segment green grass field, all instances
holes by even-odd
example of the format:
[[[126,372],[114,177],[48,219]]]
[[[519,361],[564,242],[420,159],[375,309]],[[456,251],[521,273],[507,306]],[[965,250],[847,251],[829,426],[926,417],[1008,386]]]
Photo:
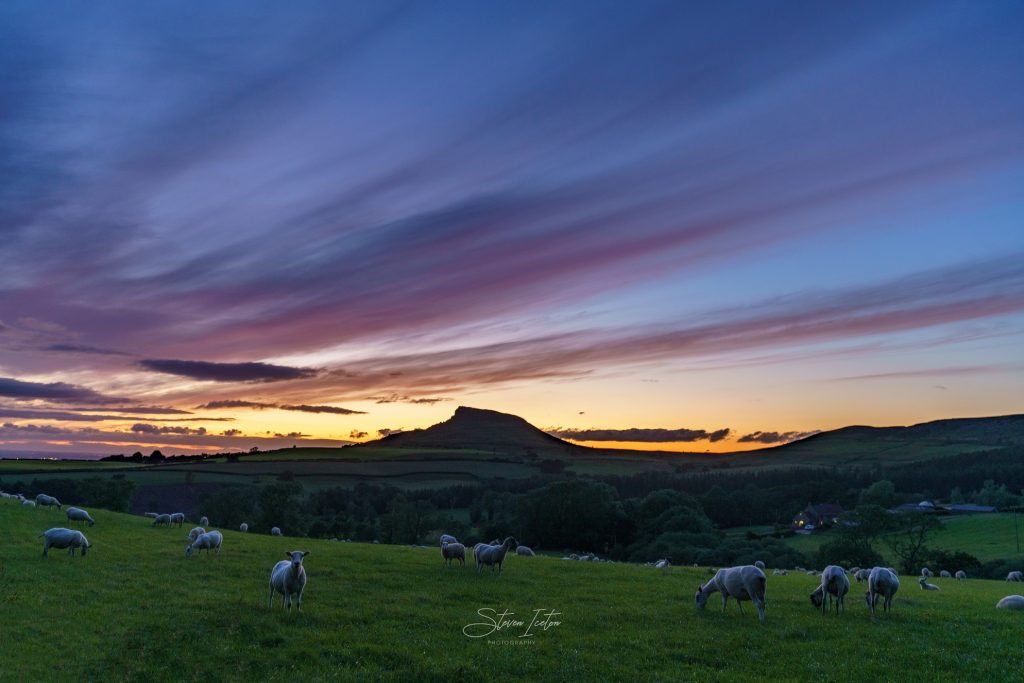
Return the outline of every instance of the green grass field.
[[[0,680],[223,681],[450,680],[527,678],[535,680],[627,680],[1018,681],[1024,660],[1020,637],[1024,614],[994,610],[995,601],[1014,590],[1005,582],[943,582],[940,593],[924,593],[907,577],[890,616],[871,618],[855,583],[844,615],[821,617],[806,598],[817,580],[805,576],[769,577],[767,623],[759,626],[752,607],[741,617],[734,604],[722,615],[715,597],[705,613],[694,609],[692,595],[705,570],[676,568],[663,572],[637,565],[567,562],[552,558],[509,558],[502,576],[443,566],[437,549],[340,543],[227,532],[221,556],[184,558],[184,530],[152,528],[146,518],[94,510],[96,527],[84,529],[94,547],[84,559],[55,550],[43,559],[38,534],[49,527],[66,525],[61,512],[26,508],[0,500]],[[312,551],[305,563],[309,577],[302,616],[266,609],[267,582],[271,566],[293,548]],[[510,610],[529,623],[535,609],[557,610],[560,624],[523,639],[521,626],[473,639],[463,634],[463,626],[484,621],[478,609]]]

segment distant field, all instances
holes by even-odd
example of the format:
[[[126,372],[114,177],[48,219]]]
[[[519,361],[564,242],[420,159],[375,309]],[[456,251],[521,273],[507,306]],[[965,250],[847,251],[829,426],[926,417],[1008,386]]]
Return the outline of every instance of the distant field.
[[[871,618],[856,587],[843,615],[823,617],[806,600],[817,579],[801,576],[769,578],[767,624],[760,626],[751,607],[741,617],[734,604],[722,615],[714,598],[703,613],[691,603],[694,587],[708,576],[703,569],[675,568],[663,572],[636,565],[566,562],[551,558],[509,558],[502,576],[443,567],[437,549],[335,543],[226,531],[222,556],[184,558],[184,530],[151,528],[148,519],[95,510],[96,526],[85,531],[94,546],[88,556],[72,558],[57,550],[42,559],[40,531],[62,523],[59,511],[28,509],[0,500],[0,648],[4,680],[214,681],[459,680],[526,679],[530,680],[779,681],[1019,681],[1024,654],[1019,642],[1023,615],[993,609],[1012,588],[999,581],[944,582],[941,593],[923,593],[905,576],[891,615]],[[266,608],[267,580],[271,566],[293,548],[312,551],[306,560],[309,581],[301,617]],[[535,609],[557,609],[559,625],[524,639],[521,626],[474,640],[463,634],[465,624],[484,622],[477,609],[511,610],[528,621]]]

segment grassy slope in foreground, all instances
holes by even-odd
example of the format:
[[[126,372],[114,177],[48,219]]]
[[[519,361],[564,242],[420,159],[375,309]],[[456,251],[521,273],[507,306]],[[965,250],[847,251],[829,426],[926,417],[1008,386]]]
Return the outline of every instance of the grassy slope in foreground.
[[[696,612],[691,598],[704,570],[674,568],[663,572],[640,566],[566,562],[551,558],[509,558],[504,576],[444,568],[435,549],[336,543],[226,532],[222,556],[184,558],[184,530],[151,528],[148,519],[95,510],[96,526],[85,530],[95,548],[83,559],[55,551],[42,559],[40,532],[64,519],[59,512],[24,508],[0,503],[0,678],[7,680],[402,680],[484,680],[511,675],[539,680],[922,680],[1018,680],[1024,656],[1018,640],[1023,614],[994,610],[995,601],[1014,590],[1005,582],[943,582],[941,593],[924,593],[907,577],[890,616],[870,619],[857,585],[841,618],[820,616],[806,598],[817,580],[803,575],[769,578],[767,624],[760,626],[752,609],[742,618],[733,604],[723,616],[713,600],[707,612]],[[466,639],[461,630],[482,607],[507,608],[524,617],[537,608],[557,608],[562,624],[520,645],[515,631],[477,640]],[[304,613],[296,619],[265,606],[269,568],[290,549],[310,549]]]

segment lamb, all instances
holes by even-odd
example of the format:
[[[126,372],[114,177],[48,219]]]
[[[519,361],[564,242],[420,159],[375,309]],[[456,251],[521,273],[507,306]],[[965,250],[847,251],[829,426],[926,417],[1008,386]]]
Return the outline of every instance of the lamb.
[[[40,493],[35,498],[36,505],[42,507],[51,507],[55,506],[60,510],[62,506],[59,500],[55,497]]]
[[[478,574],[484,565],[491,566],[492,572],[496,566],[500,575],[503,562],[508,551],[516,548],[518,544],[514,537],[509,536],[499,545],[488,545],[480,544],[475,547],[473,553]]]
[[[171,514],[160,514],[155,517],[152,526],[170,526],[171,520]]]
[[[883,609],[887,614],[890,610],[893,598],[900,585],[898,577],[890,568],[876,567],[871,570],[868,581],[869,589],[866,594],[866,598],[871,614],[874,615],[878,598],[883,597]]]
[[[458,543],[457,538],[452,535],[446,533],[441,535],[439,541],[442,546],[447,543]]]
[[[80,548],[83,558],[92,546],[80,531],[63,528],[52,528],[37,537],[44,537],[44,543],[43,556],[48,558],[48,550],[52,547],[60,549],[69,549],[69,555],[74,556],[76,548]]]
[[[176,525],[182,528],[185,518],[184,513],[177,512],[170,515],[170,525]]]
[[[94,521],[91,517],[88,512],[83,509],[75,507],[69,507],[65,512],[69,522],[74,521],[87,522],[89,526],[94,526]]]
[[[466,554],[466,549],[464,545],[456,541],[454,542],[446,542],[441,545],[441,554],[447,566],[451,566],[453,560],[458,560],[461,566],[465,566]]]
[[[654,564],[655,568],[662,569],[667,569],[670,565],[670,561],[667,559],[660,559]]]
[[[199,526],[203,527],[207,527],[210,525],[208,517],[207,518],[205,515],[200,518],[199,522]]]
[[[190,543],[194,542],[199,536],[206,533],[206,529],[202,527],[194,527],[188,534],[188,539]]]
[[[536,556],[533,550],[527,546],[523,545],[519,545],[516,549],[516,554],[520,556]]]
[[[924,576],[919,577],[919,584],[923,590],[932,591],[938,591],[941,589],[938,585],[927,582],[927,578]]]
[[[998,601],[996,608],[999,609],[1024,610],[1024,596],[1018,595],[1011,595],[1005,597]]]
[[[765,565],[763,561],[759,560],[755,561],[754,566],[755,566],[763,571],[765,570]]]
[[[1020,582],[1024,581],[1024,574],[1020,571],[1012,571],[1006,576],[1006,581],[1011,582]]]
[[[293,599],[296,603],[297,611],[301,611],[302,594],[307,581],[303,561],[304,557],[308,555],[309,551],[293,551],[284,553],[291,560],[283,560],[275,564],[272,569],[269,584],[269,598],[268,607],[272,608],[274,591],[283,594],[282,604],[287,607],[290,614]]]
[[[957,581],[965,580],[968,578],[967,577],[966,573],[962,570],[958,570],[955,575],[955,577]]]
[[[210,550],[215,550],[218,556],[223,538],[221,532],[214,530],[200,535],[186,547],[185,551],[186,557],[190,557],[195,550],[207,550],[207,556]]]
[[[856,582],[861,582],[869,580],[870,570],[866,569],[859,569],[854,574]]]
[[[951,578],[951,576],[950,572],[946,570],[942,570],[941,572],[940,570],[940,577],[943,578]]]
[[[933,572],[929,569],[925,567],[921,569],[920,575],[923,577],[930,577],[934,576]]]
[[[249,528],[247,523],[243,522],[244,523],[241,523],[239,528],[240,532],[245,533],[247,533],[248,529]]]
[[[725,611],[729,597],[735,597],[742,615],[743,611],[741,600],[752,600],[757,608],[760,622],[765,623],[765,594],[767,578],[762,570],[752,565],[720,569],[710,581],[699,587],[695,595],[696,606],[700,609],[704,609],[709,596],[715,592],[722,592],[722,611]]]
[[[282,532],[280,528],[275,526],[271,528],[271,535],[274,536],[282,536]]]
[[[817,589],[811,593],[811,601],[816,607],[820,607],[823,615],[832,606],[826,607],[826,602],[831,603],[834,596],[835,602],[836,614],[845,610],[844,599],[845,594],[849,592],[850,585],[849,580],[845,572],[841,567],[834,565],[829,565],[821,572],[821,583]]]

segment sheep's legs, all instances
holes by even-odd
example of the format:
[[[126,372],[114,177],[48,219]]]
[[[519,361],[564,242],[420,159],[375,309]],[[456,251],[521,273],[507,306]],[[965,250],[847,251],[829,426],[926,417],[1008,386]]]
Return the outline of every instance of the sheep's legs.
[[[742,603],[739,598],[735,598],[740,611],[741,615],[745,615],[742,605]]]
[[[269,595],[268,608],[272,608],[274,592],[273,586],[271,586],[269,591]]]

